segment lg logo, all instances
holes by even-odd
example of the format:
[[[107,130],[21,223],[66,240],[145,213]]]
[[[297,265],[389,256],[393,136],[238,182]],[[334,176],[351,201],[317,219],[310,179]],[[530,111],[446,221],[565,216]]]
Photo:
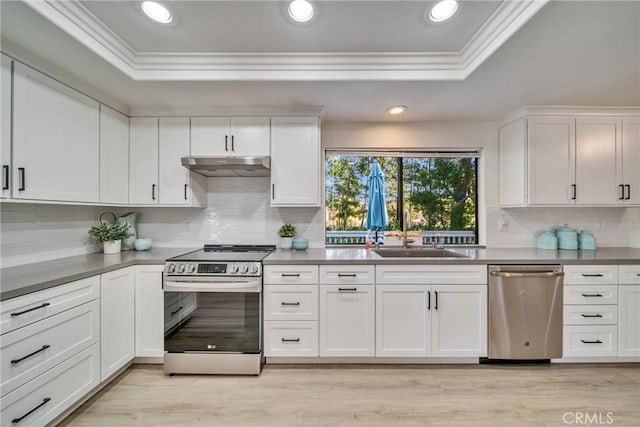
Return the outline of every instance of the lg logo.
[[[610,425],[614,423],[613,412],[595,412],[591,413],[587,412],[565,412],[562,417],[564,423],[569,425],[573,424],[578,425]]]

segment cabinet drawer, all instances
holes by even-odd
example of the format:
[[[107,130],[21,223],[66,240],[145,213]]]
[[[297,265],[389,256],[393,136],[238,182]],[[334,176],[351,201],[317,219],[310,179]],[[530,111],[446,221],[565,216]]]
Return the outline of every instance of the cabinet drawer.
[[[374,284],[374,279],[375,270],[373,265],[352,266],[344,265],[335,265],[325,266],[321,266],[319,271],[320,275],[320,283],[325,284]]]
[[[418,284],[422,285],[429,284],[487,284],[487,265],[379,265],[375,267],[376,273],[376,284]]]
[[[264,285],[264,320],[318,320],[318,286],[269,285]]]
[[[268,265],[264,267],[264,284],[318,284],[318,265]]]
[[[9,426],[15,425],[36,426],[43,426],[51,421],[99,384],[100,378],[100,353],[99,342],[75,355],[47,371],[42,375],[10,393],[0,399],[1,414],[0,425]],[[19,424],[11,421],[24,417]],[[24,415],[33,410],[28,416]]]
[[[569,265],[563,267],[563,271],[565,272],[564,283],[566,285],[609,284],[618,284],[618,265]]]
[[[580,286],[571,286],[564,286],[563,294],[564,300],[564,304],[589,304],[604,305],[606,304],[617,305],[618,299],[618,285]]]
[[[1,364],[0,369],[2,381],[0,395],[4,395],[31,380],[81,350],[99,341],[100,323],[100,302],[96,300],[11,332],[0,337]]]
[[[592,357],[613,356],[617,356],[617,326],[613,325],[606,325],[602,326],[564,326],[563,343],[563,357]]]
[[[303,357],[318,357],[318,322],[314,321],[265,321],[264,346],[264,352],[266,357],[274,356]]]
[[[640,265],[619,265],[619,284],[640,284]]]
[[[567,305],[563,307],[564,311],[564,325],[600,325],[602,324],[617,325],[618,317],[618,305]]]
[[[3,334],[82,304],[100,297],[100,276],[98,275],[22,296],[0,302],[0,334]]]

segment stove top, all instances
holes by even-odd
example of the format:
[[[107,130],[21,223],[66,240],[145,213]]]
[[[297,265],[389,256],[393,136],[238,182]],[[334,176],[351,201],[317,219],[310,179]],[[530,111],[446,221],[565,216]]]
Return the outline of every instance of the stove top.
[[[204,248],[168,259],[167,262],[172,261],[200,262],[215,261],[237,262],[250,261],[257,262],[261,261],[268,255],[276,249],[275,245],[205,245]]]

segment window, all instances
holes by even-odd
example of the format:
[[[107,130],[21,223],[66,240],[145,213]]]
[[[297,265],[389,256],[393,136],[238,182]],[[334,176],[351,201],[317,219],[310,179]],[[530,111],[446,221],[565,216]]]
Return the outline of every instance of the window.
[[[378,239],[388,245],[399,244],[404,224],[404,212],[409,212],[410,220],[407,225],[408,235],[417,243],[428,245],[434,242],[439,245],[478,244],[477,219],[477,196],[478,152],[391,152],[381,151],[362,153],[346,151],[327,151],[325,161],[326,241],[326,245],[364,244],[369,233],[366,226],[368,202],[368,181],[371,164],[376,160],[384,173],[386,206],[389,223],[385,230],[377,232]]]

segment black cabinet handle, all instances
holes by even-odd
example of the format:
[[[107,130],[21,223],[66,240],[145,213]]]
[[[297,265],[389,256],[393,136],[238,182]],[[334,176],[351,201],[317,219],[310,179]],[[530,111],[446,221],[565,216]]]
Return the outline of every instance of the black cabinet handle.
[[[626,184],[628,185],[625,185],[627,192],[626,190],[626,195],[625,200],[629,200],[630,198],[630,185]]]
[[[44,351],[51,347],[48,345],[43,345],[40,349],[36,350],[29,354],[18,359],[11,360],[11,364],[14,365],[19,363],[39,353]]]
[[[183,309],[183,308],[181,305],[179,308],[169,314],[172,316],[173,316]]]
[[[272,184],[272,201],[275,197],[275,184]]]
[[[601,318],[604,317],[600,314],[581,314],[582,317],[587,318]]]
[[[582,293],[581,295],[584,297],[603,297],[603,294],[598,293],[594,294],[588,294]]]
[[[18,191],[25,191],[26,187],[25,170],[25,168],[24,167],[20,167],[18,168],[19,176],[19,186]]]
[[[338,288],[338,291],[341,292],[353,292],[357,291],[357,288],[353,287],[355,288]]]
[[[338,273],[338,277],[356,277],[358,276],[354,273],[346,274],[348,273]]]
[[[577,195],[577,191],[576,184],[573,184],[571,185],[572,189],[572,195],[571,199],[573,200],[576,200]]]
[[[11,316],[14,317],[39,309],[44,308],[50,305],[51,304],[47,302],[35,307],[19,312],[11,313]]]
[[[43,406],[50,401],[52,399],[47,397],[43,399],[42,403],[41,403],[22,416],[21,417],[12,419],[12,424],[16,424],[20,422],[25,418]]]
[[[620,191],[619,190],[620,197],[619,195],[618,200],[624,200],[625,198],[625,187],[623,184],[619,184],[618,187]]]
[[[7,165],[3,165],[3,169],[2,188],[4,190],[8,190],[9,188],[9,166]]]
[[[156,184],[152,184],[152,200],[156,200],[155,192],[156,186]]]
[[[430,310],[431,308],[431,292],[429,291],[427,292],[428,296],[428,300],[427,309]]]
[[[188,188],[188,184],[184,184],[184,199],[187,200],[188,200],[187,193]]]
[[[281,276],[284,277],[300,277],[300,274],[298,273],[281,273]]]
[[[300,306],[300,302],[284,302],[284,301],[280,303],[282,304],[280,305],[285,306]]]
[[[225,151],[228,151],[228,135],[225,135]]]
[[[232,135],[231,138],[231,151],[235,151],[234,144],[234,135]]]
[[[436,291],[434,291],[435,297],[435,304],[434,309],[437,310],[438,310],[438,292]]]
[[[604,343],[600,340],[585,340],[581,339],[581,342],[585,344],[601,344]]]
[[[299,338],[290,339],[286,338],[282,338],[281,341],[284,342],[300,342],[300,338],[298,337]]]
[[[583,273],[582,276],[585,277],[603,277],[603,274],[597,273],[599,274],[587,274]]]

